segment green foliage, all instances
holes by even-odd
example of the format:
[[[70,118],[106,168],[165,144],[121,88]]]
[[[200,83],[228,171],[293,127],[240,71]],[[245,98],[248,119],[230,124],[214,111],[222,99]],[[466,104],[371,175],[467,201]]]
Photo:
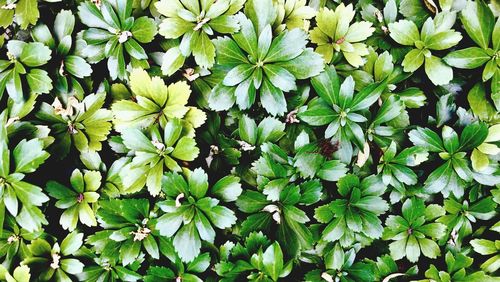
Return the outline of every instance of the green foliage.
[[[241,193],[241,187],[239,183],[239,178],[231,176],[227,176],[216,182],[209,190],[208,176],[202,169],[198,168],[188,174],[187,181],[180,175],[174,172],[166,175],[162,185],[162,189],[168,199],[158,203],[159,207],[165,214],[159,217],[156,226],[160,234],[167,237],[173,237],[173,244],[177,253],[182,260],[186,262],[191,262],[200,254],[201,240],[213,243],[216,235],[214,228],[223,229],[229,228],[237,221],[233,211],[224,206],[219,205],[220,201],[227,202],[235,201]],[[210,193],[211,197],[206,194]]]
[[[38,68],[46,64],[51,58],[51,50],[46,46],[40,43],[32,42],[28,43],[16,40],[12,40],[7,43],[7,60],[0,60],[0,67],[1,71],[0,76],[0,87],[1,91],[0,98],[6,90],[12,100],[16,102],[21,102],[29,97],[29,95],[47,93],[52,89],[52,82],[45,70]],[[28,84],[29,88],[28,94],[23,89],[23,83]]]
[[[358,67],[363,65],[362,57],[368,55],[368,50],[365,44],[361,42],[371,36],[374,30],[370,22],[361,21],[350,24],[355,15],[352,3],[346,6],[342,3],[333,11],[327,8],[320,10],[316,16],[317,26],[310,33],[311,41],[318,45],[316,51],[323,56],[326,62],[331,62],[335,55],[340,52],[344,56],[348,63],[354,67]]]
[[[127,77],[126,68],[129,62],[133,67],[148,67],[147,60],[148,56],[144,49],[139,43],[145,44],[151,42],[154,38],[157,32],[157,27],[153,19],[146,16],[136,18],[132,16],[132,0],[104,0],[99,1],[97,5],[91,1],[82,2],[78,8],[78,13],[82,23],[90,28],[84,30],[82,38],[86,41],[87,45],[83,51],[88,59],[90,63],[96,63],[106,58],[110,77],[113,79],[123,79]]]
[[[380,238],[383,231],[382,222],[378,217],[389,209],[388,203],[379,196],[384,193],[386,188],[380,178],[372,175],[361,180],[356,176],[349,174],[340,179],[337,184],[340,198],[326,205],[318,207],[315,211],[314,217],[321,223],[327,224],[322,233],[322,240],[330,242],[339,241],[343,247],[351,246],[355,241],[366,242],[367,240]]]
[[[451,12],[441,12],[434,19],[428,18],[423,25],[420,31],[413,21],[407,20],[402,20],[388,25],[390,31],[390,35],[393,40],[402,45],[416,47],[406,54],[402,63],[405,72],[414,72],[424,64],[425,66],[425,72],[434,85],[440,85],[448,84],[453,78],[453,73],[452,68],[444,63],[440,58],[433,55],[431,51],[439,51],[448,49],[458,44],[462,37],[461,33],[450,28],[454,25],[456,18],[456,14]]]
[[[71,11],[63,10],[57,14],[54,23],[54,28],[52,33],[47,25],[41,23],[32,29],[32,36],[35,41],[40,42],[49,47],[53,52],[56,60],[60,62],[60,66],[55,73],[55,90],[60,93],[66,96],[73,91],[78,93],[77,96],[81,98],[84,94],[84,89],[80,80],[91,75],[92,69],[83,57],[82,40],[74,40],[72,35],[76,20]]]
[[[354,282],[362,281],[493,282],[500,278],[500,4],[490,0],[129,0],[0,0],[0,281],[112,282],[119,281],[224,281],[303,281]]]
[[[284,30],[278,36],[273,37],[271,25],[276,12],[271,0],[260,1],[252,0],[247,3],[245,9],[247,16],[241,13],[235,16],[240,23],[241,30],[230,37],[219,37],[214,41],[217,52],[217,67],[228,71],[224,78],[213,88],[208,101],[211,108],[217,111],[228,110],[236,103],[239,109],[243,110],[248,109],[254,104],[257,94],[260,93],[260,102],[266,111],[272,115],[282,116],[285,112],[287,103],[283,92],[288,92],[297,88],[296,80],[309,78],[318,74],[322,71],[323,66],[321,57],[306,46],[307,42],[307,34],[301,29]]]
[[[411,262],[417,262],[421,253],[428,258],[437,258],[440,254],[440,249],[438,245],[434,240],[445,236],[446,226],[440,223],[433,222],[437,216],[444,214],[441,207],[437,205],[430,205],[426,207],[423,201],[417,198],[410,198],[403,203],[402,210],[402,216],[398,216],[390,215],[386,221],[386,226],[383,236],[383,240],[394,240],[388,245],[392,256],[396,261],[405,257]]]

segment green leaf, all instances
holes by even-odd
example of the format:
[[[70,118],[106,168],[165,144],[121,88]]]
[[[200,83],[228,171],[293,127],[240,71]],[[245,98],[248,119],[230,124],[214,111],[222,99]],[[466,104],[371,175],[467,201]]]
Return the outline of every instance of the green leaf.
[[[68,72],[75,76],[75,77],[82,78],[89,76],[92,73],[92,69],[90,65],[82,58],[78,56],[76,56],[70,55],[72,56],[67,56],[64,62],[65,68]]]
[[[419,32],[417,27],[414,22],[407,20],[401,20],[394,23],[389,23],[388,27],[390,32],[390,37],[394,39],[398,43],[402,45],[413,46],[416,41],[420,39]]]
[[[411,235],[410,235],[406,244],[406,256],[410,262],[417,262],[420,256],[420,248],[417,240],[415,236]]]
[[[84,234],[82,233],[72,232],[62,241],[61,246],[61,250],[62,254],[67,255],[65,256],[71,255],[78,251],[83,244],[83,238]]]
[[[287,108],[287,104],[283,93],[280,89],[274,86],[268,79],[264,79],[263,84],[261,88],[261,95],[260,99],[263,107],[268,113],[274,116],[281,116],[285,113]]]
[[[201,32],[194,42],[193,53],[196,63],[202,67],[212,67],[215,61],[215,57],[216,53],[215,48],[213,44],[206,33]]]
[[[280,245],[275,241],[271,246],[269,246],[263,254],[263,261],[264,267],[269,276],[275,281],[277,281],[280,275],[283,268],[283,254]]]
[[[16,21],[18,22],[22,29],[26,29],[30,24],[35,25],[40,15],[39,12],[38,5],[38,1],[36,0],[19,0],[16,4]]]
[[[236,201],[242,192],[241,184],[239,183],[240,179],[239,177],[229,175],[222,178],[214,184],[211,190],[212,193],[222,199],[223,201],[228,202]]]
[[[470,241],[470,243],[474,249],[474,251],[478,253],[483,255],[487,255],[496,254],[498,251],[494,241],[492,241],[484,239],[475,239]]]
[[[14,148],[13,155],[15,163],[15,171],[22,173],[31,173],[37,170],[38,167],[45,162],[45,160],[50,156],[47,152],[43,150],[43,142],[38,139],[34,139],[27,141],[23,140]]]
[[[419,244],[423,255],[429,258],[435,259],[436,258],[441,254],[440,249],[436,242],[432,240],[425,238],[419,238],[418,241]]]
[[[482,144],[488,135],[488,128],[486,124],[481,122],[478,122],[467,125],[460,136],[460,151],[467,151],[477,147]]]
[[[74,28],[75,22],[75,18],[71,11],[65,10],[61,10],[57,15],[54,24],[54,32],[56,37],[58,41],[61,41],[64,37],[72,34]]]
[[[247,64],[239,64],[228,72],[225,77],[222,83],[226,86],[234,86],[240,83],[247,78],[253,73],[254,69],[253,65]]]
[[[451,174],[454,172],[451,168],[451,161],[447,161],[447,162],[443,164],[433,171],[428,177],[424,184],[424,190],[428,193],[435,193],[441,191],[441,190],[446,191],[447,186],[450,182]]]
[[[452,52],[445,56],[443,59],[448,65],[459,68],[464,69],[473,69],[483,65],[492,58],[482,49],[477,47],[471,47]]]
[[[233,40],[227,37],[219,37],[213,41],[216,48],[216,53],[217,62],[222,65],[238,64],[245,63],[249,63],[246,57],[243,53],[239,46],[243,46],[240,44],[238,44]]]
[[[25,45],[24,46],[21,53],[19,58],[26,66],[33,67],[37,67],[46,64],[51,58],[51,50],[46,46],[41,43],[36,42],[32,42]]]
[[[281,122],[277,119],[270,117],[265,117],[259,124],[257,130],[257,137],[256,144],[262,144],[265,142],[273,142],[279,140],[284,134],[285,128],[285,124]]]
[[[475,171],[481,171],[485,169],[489,164],[489,159],[487,155],[476,149],[474,149],[471,155],[471,160],[472,166]]]
[[[151,142],[140,130],[136,129],[128,129],[123,132],[122,135],[124,145],[128,148],[132,150],[139,151],[143,151],[147,152],[156,153],[156,149]]]
[[[27,74],[26,78],[29,86],[32,93],[40,94],[44,93],[48,93],[53,89],[52,82],[48,74],[45,70],[37,69],[33,69]]]
[[[491,35],[493,30],[494,25],[494,16],[490,9],[483,1],[478,0],[476,1],[467,1],[466,7],[461,11],[460,16],[461,21],[466,31],[473,41],[477,43],[481,48],[486,49],[489,47],[489,43]]]
[[[236,98],[234,94],[234,88],[225,86],[220,83],[212,89],[209,95],[208,100],[209,105],[212,110],[218,111],[222,111],[230,109],[234,105]]]
[[[61,260],[61,269],[65,271],[66,273],[71,274],[77,274],[82,273],[83,269],[85,265],[78,260],[76,259],[65,259]]]
[[[274,20],[276,16],[276,12],[274,8],[271,0],[251,0],[246,3],[244,11],[245,15],[249,18],[255,27],[257,34],[260,34],[264,29],[266,25],[271,24]]]
[[[366,109],[370,107],[374,103],[375,103],[387,86],[385,81],[380,83],[370,85],[364,88],[354,96],[350,105],[351,111],[356,111]]]
[[[413,72],[417,70],[424,62],[425,57],[423,51],[418,49],[412,49],[411,51],[406,54],[402,63],[405,72]]]
[[[292,74],[285,69],[279,66],[271,64],[268,64],[263,67],[265,74],[271,83],[283,91],[287,92],[296,89],[295,78]]]
[[[452,68],[447,65],[439,58],[431,55],[431,56],[425,59],[425,71],[427,75],[434,85],[444,85],[449,83],[453,78],[453,72]]]
[[[458,149],[460,144],[459,143],[458,135],[456,133],[452,128],[448,126],[444,126],[442,130],[443,143],[445,148],[447,152],[452,153],[453,153]]]
[[[328,124],[338,119],[338,114],[330,107],[321,101],[319,101],[311,105],[311,103],[307,110],[298,114],[298,117],[303,121],[311,125],[316,126],[320,126]]]
[[[244,14],[240,13],[235,16],[235,19],[238,20],[241,27],[238,33],[233,34],[233,37],[239,47],[249,54],[255,58],[257,58],[257,35],[253,25],[251,21],[244,15]],[[231,39],[226,38],[225,41],[227,45],[233,45],[228,41]],[[217,43],[216,44],[217,53],[220,48]],[[216,42],[223,42],[219,39],[216,39]],[[245,58],[242,62],[246,61]],[[240,57],[240,55],[237,56]]]
[[[290,60],[285,61],[274,64],[282,67],[292,74],[297,79],[304,79],[315,76],[319,74],[323,71],[324,66],[324,62],[323,58],[319,54],[315,52],[310,48],[306,48],[300,55]]]
[[[428,49],[435,50],[444,50],[452,47],[456,45],[462,38],[461,34],[458,32],[451,30],[447,30],[445,31],[438,32],[427,38],[426,39],[426,44],[425,44]]]
[[[135,19],[134,23],[130,31],[135,39],[140,42],[143,43],[148,43],[152,41],[157,33],[156,23],[153,19],[146,17],[141,17],[136,19]]]
[[[176,158],[180,160],[187,161],[192,161],[198,156],[199,152],[198,146],[197,148],[196,145],[196,141],[193,139],[185,136],[185,137],[180,138],[171,155]]]
[[[225,207],[221,206],[217,206],[213,208],[212,208],[211,212],[208,215],[210,219],[215,226],[220,229],[223,229],[228,228],[235,224],[237,219],[233,211],[232,211]]]
[[[292,59],[300,55],[303,51],[307,42],[307,34],[302,30],[297,28],[290,31],[286,30],[278,35],[273,41],[267,54],[264,61],[267,63],[285,61]]]
[[[198,256],[197,256],[195,260],[188,264],[187,270],[191,272],[202,273],[207,269],[210,265],[211,258],[209,253],[204,253]]]
[[[179,47],[173,47],[169,49],[168,49],[166,53],[163,55],[163,60],[161,65],[161,69],[163,74],[169,76],[176,72],[178,70],[184,65],[185,59],[180,50]]]
[[[197,168],[190,174],[188,184],[189,182],[189,186],[190,194],[193,196],[198,199],[200,199],[205,196],[206,193],[208,189],[208,176],[203,169],[199,168]]]
[[[494,117],[496,113],[495,109],[486,98],[486,91],[483,83],[477,82],[471,89],[468,94],[467,99],[472,110],[474,114],[478,116],[480,120],[487,121]]]
[[[418,128],[413,130],[408,133],[410,141],[412,141],[414,145],[420,146],[429,151],[434,152],[438,152],[445,151],[441,138],[433,131],[427,128],[418,127]]]
[[[257,126],[254,120],[247,116],[248,115],[243,115],[239,120],[239,135],[242,140],[250,144],[255,145],[257,140]]]
[[[236,206],[238,207],[240,211],[247,213],[254,213],[259,211],[266,206],[269,202],[264,195],[258,192],[249,190],[245,190],[237,200],[236,202]]]
[[[189,224],[185,225],[178,231],[173,240],[173,244],[180,258],[185,262],[191,262],[199,255],[201,246],[201,242],[197,231],[193,222]]]

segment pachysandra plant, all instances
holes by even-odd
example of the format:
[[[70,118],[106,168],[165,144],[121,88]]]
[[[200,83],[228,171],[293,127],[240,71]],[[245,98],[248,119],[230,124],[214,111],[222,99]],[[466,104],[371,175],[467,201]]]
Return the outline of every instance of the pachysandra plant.
[[[106,93],[102,92],[88,95],[84,99],[80,101],[74,97],[69,97],[65,106],[57,97],[51,105],[44,102],[40,105],[40,110],[36,113],[36,117],[51,128],[51,134],[56,138],[50,149],[52,153],[61,159],[65,157],[73,145],[78,151],[83,152],[89,150],[100,151],[102,148],[102,142],[105,141],[112,127],[111,121],[112,115],[111,111],[101,107],[105,104]]]
[[[339,241],[341,246],[346,247],[351,246],[355,241],[368,242],[373,239],[380,238],[383,232],[382,222],[378,217],[387,211],[389,207],[386,201],[380,197],[385,191],[386,187],[380,178],[376,176],[369,176],[361,180],[356,175],[348,174],[340,179],[337,184],[340,198],[315,209],[315,219],[326,225],[321,234],[322,241],[334,242]]]
[[[480,220],[489,220],[494,217],[497,204],[493,200],[491,196],[478,199],[474,199],[475,195],[471,195],[468,200],[463,200],[463,202],[452,197],[444,200],[444,208],[447,213],[436,220],[436,221],[447,225],[448,232],[450,236],[444,236],[442,240],[448,240],[450,237],[457,245],[457,238],[465,238],[473,233],[472,224]]]
[[[420,147],[413,147],[407,148],[397,154],[397,146],[395,142],[391,142],[390,146],[387,147],[383,154],[377,167],[378,173],[382,175],[382,180],[385,185],[389,185],[395,189],[390,193],[391,203],[395,203],[400,200],[405,194],[405,185],[414,185],[418,183],[418,175],[411,168],[419,165],[428,159],[428,152],[424,149]]]
[[[240,242],[227,241],[227,242],[220,246],[220,253],[221,255],[220,262],[215,265],[215,271],[222,279],[222,281],[234,281],[242,277],[247,276],[249,272],[255,269],[258,265],[252,265],[252,259],[260,254],[271,245],[271,241],[261,232],[252,232]],[[254,259],[253,262],[257,262]]]
[[[221,179],[210,187],[208,180],[208,176],[202,169],[198,168],[191,172],[188,172],[187,180],[181,175],[175,172],[166,174],[164,182],[162,184],[162,190],[168,198],[164,201],[158,203],[159,207],[165,214],[159,217],[157,221],[156,227],[162,236],[173,237],[173,244],[175,249],[182,261],[189,262],[193,260],[200,253],[201,241],[214,242],[216,234],[214,228],[223,229],[229,228],[237,221],[233,211],[221,204],[221,201],[226,203],[235,201],[241,193],[242,189],[238,177],[232,176],[227,176]]]
[[[175,118],[167,122],[163,131],[156,127],[152,127],[149,131],[148,136],[138,129],[133,128],[125,130],[122,134],[123,143],[127,149],[129,149],[133,155],[130,163],[124,167],[120,173],[123,183],[127,189],[127,193],[137,192],[146,186],[150,194],[154,196],[159,195],[161,188],[161,182],[165,171],[174,171],[179,172],[182,170],[183,162],[193,161],[199,154],[199,149],[192,134],[186,133],[182,125],[181,120]]]
[[[76,275],[78,281],[84,281],[86,282],[95,281],[96,277],[104,280],[102,281],[114,281],[118,280],[129,281],[138,281],[144,277],[136,272],[138,264],[124,266],[120,265],[116,258],[112,258],[96,257],[94,253],[87,257],[93,260],[95,264],[90,263],[84,268],[83,272]]]
[[[312,247],[313,235],[305,224],[310,221],[310,217],[299,207],[312,205],[320,200],[323,188],[320,182],[316,180],[307,181],[299,185],[288,183],[288,179],[281,179],[271,180],[258,191],[252,190],[245,190],[237,200],[236,203],[240,211],[250,214],[241,224],[241,234],[246,235],[254,231],[264,231],[266,234],[276,232],[278,242],[284,247],[287,254],[291,256],[297,255],[300,251]]]
[[[484,256],[488,256],[488,259],[481,264],[481,269],[489,273],[495,273],[500,267],[499,263],[500,259],[500,249],[498,246],[500,242],[497,240],[478,239],[474,239],[470,241],[470,243],[474,250],[476,252]],[[500,234],[499,222],[491,229],[496,232]]]
[[[57,281],[72,281],[70,277],[75,275],[81,273],[85,265],[79,260],[74,257],[83,245],[83,233],[71,232],[60,243],[56,242],[52,245],[45,239],[39,238],[32,241],[28,248],[30,252],[30,257],[24,259],[22,263],[30,267],[33,276],[37,276],[40,281],[49,281],[53,279]]]
[[[285,28],[290,30],[296,28],[300,28],[305,30],[305,31],[309,30],[310,25],[310,21],[317,13],[312,7],[308,6],[306,0],[276,0],[275,3],[277,11],[277,16],[273,25],[276,31],[281,31],[285,29]]]
[[[363,150],[366,138],[362,128],[359,124],[369,120],[365,117],[368,108],[377,101],[385,87],[385,83],[374,83],[355,94],[354,89],[355,84],[353,79],[350,75],[340,84],[340,79],[333,67],[329,67],[321,74],[313,78],[311,82],[319,97],[315,98],[309,102],[306,109],[299,112],[298,117],[303,121],[313,126],[321,126],[328,125],[324,132],[324,137],[338,142],[340,146],[336,153],[343,162],[349,163],[352,157],[353,151],[352,143],[361,150]]]
[[[202,281],[203,274],[210,265],[211,258],[210,253],[206,252],[199,255],[192,261],[184,264],[177,254],[171,242],[163,239],[162,253],[171,261],[173,265],[172,267],[158,266],[152,266],[148,268],[147,273],[144,277],[144,282],[151,282],[168,279],[169,280],[198,281]]]
[[[50,197],[57,199],[55,206],[61,209],[65,209],[60,218],[60,223],[63,228],[72,231],[77,227],[78,222],[88,226],[96,226],[97,222],[91,205],[98,201],[100,196],[98,192],[95,192],[101,187],[101,174],[97,171],[86,171],[83,173],[76,168],[72,173],[70,180],[71,188],[69,188],[55,181],[48,181],[46,189]]]
[[[356,249],[360,248],[355,246],[355,247],[344,250],[338,243],[332,247],[323,249],[324,270],[320,269],[315,269],[305,274],[305,281],[309,282],[326,280],[324,281],[334,281],[334,279],[339,279],[339,281],[346,281],[350,282],[359,281],[374,281],[374,274],[368,264],[361,262],[353,262],[356,255]]]
[[[473,149],[483,143],[487,136],[488,130],[486,124],[476,122],[465,127],[460,136],[449,126],[444,126],[442,130],[442,139],[433,131],[427,128],[418,128],[409,132],[409,137],[413,144],[422,148],[430,152],[438,153],[440,158],[446,162],[430,173],[424,184],[424,188],[427,193],[435,193],[440,192],[446,197],[452,192],[456,197],[460,197],[464,194],[464,190],[473,179],[474,176],[468,161],[465,157],[468,151]]]
[[[318,45],[315,51],[323,56],[326,62],[330,63],[337,55],[341,53],[348,63],[356,68],[364,64],[362,57],[368,55],[367,45],[361,42],[371,36],[375,29],[372,26],[371,22],[361,21],[350,24],[356,13],[353,8],[352,4],[345,6],[342,2],[334,11],[327,8],[322,8],[316,16],[316,22],[317,26],[310,32],[311,42]]]
[[[500,148],[494,143],[498,143],[500,140],[500,124],[496,124],[488,128],[488,134],[486,138],[483,143],[478,146],[477,148],[473,149],[471,156],[471,160],[472,166],[475,171],[482,171],[486,169],[492,163],[489,158],[495,156],[500,153]]]
[[[6,91],[11,99],[18,103],[20,103],[29,98],[29,95],[48,93],[52,88],[52,82],[46,70],[39,68],[46,64],[51,58],[51,50],[43,44],[38,42],[32,42],[28,43],[17,40],[10,40],[7,44],[7,60],[0,60],[0,99]],[[29,90],[26,88],[22,84],[28,84]]]
[[[210,68],[214,65],[216,52],[215,47],[211,39],[215,33],[220,34],[231,34],[237,32],[240,28],[238,21],[234,16],[242,7],[246,0],[227,0],[213,1],[187,0],[162,0],[155,3],[156,8],[164,17],[159,27],[159,33],[167,39],[176,39],[180,38],[178,45],[169,49],[164,55],[161,68],[164,75],[171,75],[183,66],[186,58],[192,54],[195,60],[196,64],[203,68]]]
[[[328,282],[389,281],[441,282],[497,282],[500,278],[500,4],[495,0],[139,0],[0,0],[0,280],[11,282],[44,281],[69,282],[161,281],[212,282],[324,281]]]
[[[161,78],[156,76],[152,77],[143,69],[135,69],[130,73],[129,82],[133,95],[130,100],[119,100],[114,103],[111,108],[113,112],[115,129],[120,132],[127,128],[135,127],[140,128],[147,128],[156,123],[163,128],[169,120],[176,118],[182,120],[183,126],[192,129],[200,127],[206,121],[206,114],[198,108],[186,105],[191,94],[191,90],[188,84],[183,81],[176,82],[167,86]]]
[[[39,207],[50,199],[43,192],[41,188],[23,180],[27,174],[34,173],[47,159],[49,155],[44,148],[44,142],[37,138],[29,140],[23,139],[14,147],[11,153],[8,146],[9,142],[7,133],[6,122],[6,110],[0,114],[0,120],[2,123],[0,126],[0,201],[0,231],[2,231],[4,218],[6,211],[16,218],[16,222],[23,228],[31,232],[40,230],[43,224],[49,224]]]
[[[289,156],[286,151],[275,144],[267,142],[260,146],[261,156],[252,165],[252,169],[257,175],[257,184],[266,184],[268,180],[287,179],[291,182],[301,178],[304,179],[313,179],[316,177],[328,181],[338,181],[348,170],[345,165],[338,160],[331,159],[336,146],[327,140],[321,140],[317,142],[310,142],[309,136],[303,131],[297,137],[294,147],[295,156]]]
[[[445,256],[446,270],[440,270],[432,264],[430,266],[425,272],[425,277],[428,279],[419,280],[419,282],[426,282],[437,281],[441,282],[448,281],[481,281],[492,282],[497,280],[496,278],[488,276],[482,271],[468,271],[467,269],[472,265],[474,260],[466,255],[462,253],[458,253],[454,254],[450,251],[448,251]]]
[[[10,282],[15,282],[20,281],[18,282],[25,281],[30,281],[31,276],[29,267],[25,265],[20,266],[16,267],[11,275],[6,268],[2,265],[0,265],[0,279]]]
[[[440,206],[434,205],[430,205],[426,207],[422,199],[416,198],[409,198],[402,204],[402,216],[396,215],[391,215],[387,218],[384,233],[382,239],[394,241],[388,245],[392,256],[396,261],[405,257],[411,262],[417,262],[421,254],[429,258],[437,258],[440,254],[440,249],[435,240],[444,236],[446,231],[446,226],[440,223],[434,222],[436,218],[440,216]]]
[[[498,18],[495,24],[495,17],[484,1],[476,0],[478,1],[468,1],[465,9],[460,12],[460,18],[468,35],[478,46],[453,51],[442,59],[450,66],[463,69],[474,69],[484,65],[482,76],[482,80],[486,81],[490,79],[495,75],[500,76],[499,70],[500,44],[500,21]]]
[[[400,277],[400,278],[405,277],[415,277],[418,273],[419,270],[417,264],[410,267],[406,268],[401,271],[396,261],[389,255],[378,256],[376,262],[369,259],[366,260],[374,266],[374,276],[376,281],[380,280],[393,278]],[[404,272],[402,271],[407,270]]]
[[[373,2],[363,6],[361,12],[360,12],[363,19],[372,23],[375,29],[372,36],[368,38],[366,43],[369,45],[379,46],[381,48],[385,50],[394,48],[389,41],[389,31],[388,24],[395,22],[398,15],[398,5],[397,1],[393,0],[388,0],[383,7],[378,8]]]
[[[74,39],[72,35],[75,27],[75,17],[71,11],[63,10],[57,14],[54,22],[54,26],[52,34],[47,24],[39,23],[31,32],[32,36],[35,41],[40,42],[49,47],[53,52],[53,57],[59,64],[59,68],[55,70],[55,90],[59,93],[67,95],[73,91],[78,93],[77,97],[82,98],[85,91],[80,80],[91,75],[92,69],[83,57],[81,42]]]
[[[82,2],[78,8],[78,14],[81,21],[89,28],[83,32],[83,38],[88,44],[84,51],[90,63],[96,63],[106,58],[107,60],[107,65],[110,76],[113,80],[127,78],[127,74],[126,67],[129,62],[135,67],[143,66],[148,67],[148,56],[141,44],[151,43],[157,33],[157,27],[153,19],[146,16],[136,18],[132,16],[132,0],[102,0],[95,3],[88,1]]]
[[[235,104],[242,110],[248,109],[254,105],[258,93],[263,108],[270,114],[274,116],[281,116],[285,113],[287,104],[284,92],[288,92],[297,88],[296,80],[309,78],[318,74],[323,70],[323,59],[306,46],[307,42],[307,34],[304,30],[296,28],[291,30],[285,30],[277,36],[273,36],[271,25],[276,13],[271,0],[249,0],[245,7],[246,14],[239,13],[235,16],[241,26],[241,30],[230,37],[219,37],[214,40],[217,53],[216,67],[227,70],[227,74],[212,90],[209,96],[208,101],[210,108],[217,111],[228,110]]]
[[[36,24],[40,16],[37,0],[2,0],[0,3],[0,27],[6,28],[11,25],[15,21],[22,29],[26,29],[30,24],[32,25]],[[55,2],[53,1],[46,1],[49,2]]]
[[[293,260],[286,261],[282,248],[278,242],[271,243],[269,239],[260,232],[251,232],[245,239],[244,244],[235,244],[230,241],[221,246],[221,252],[223,255],[220,262],[215,267],[217,274],[223,277],[222,281],[237,281],[246,277],[250,281],[279,281],[284,279],[291,274],[293,266]]]
[[[12,269],[17,262],[17,258],[22,259],[26,258],[29,254],[27,245],[33,240],[39,237],[43,234],[42,229],[32,232],[26,230],[22,228],[16,223],[16,219],[12,216],[6,213],[3,224],[4,227],[0,235],[0,244],[4,247],[0,248],[0,259],[2,259],[2,265],[8,269]]]
[[[425,72],[434,85],[444,85],[449,83],[453,78],[453,70],[439,57],[433,55],[433,51],[439,51],[448,49],[458,44],[462,38],[461,34],[452,28],[456,19],[456,13],[448,12],[443,12],[436,15],[434,19],[428,18],[425,22],[420,31],[414,22],[407,20],[401,20],[397,22],[389,24],[390,35],[393,40],[402,45],[411,46],[414,48],[406,54],[402,63],[405,72],[414,72],[424,64]]]
[[[113,259],[118,257],[122,265],[126,266],[141,258],[140,257],[144,249],[152,258],[159,259],[160,255],[157,239],[158,234],[154,229],[154,225],[153,218],[154,214],[150,210],[150,205],[147,199],[110,199],[97,202],[100,207],[97,212],[97,216],[99,224],[105,230],[99,231],[88,237],[88,243],[96,248],[96,252],[107,258]]]

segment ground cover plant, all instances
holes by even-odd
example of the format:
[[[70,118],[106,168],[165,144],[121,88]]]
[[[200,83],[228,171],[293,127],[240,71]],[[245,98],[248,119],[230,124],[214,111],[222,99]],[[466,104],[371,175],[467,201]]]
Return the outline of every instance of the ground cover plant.
[[[372,281],[500,282],[500,5],[498,1],[469,0],[0,0],[0,281],[148,281],[322,281],[331,282]]]

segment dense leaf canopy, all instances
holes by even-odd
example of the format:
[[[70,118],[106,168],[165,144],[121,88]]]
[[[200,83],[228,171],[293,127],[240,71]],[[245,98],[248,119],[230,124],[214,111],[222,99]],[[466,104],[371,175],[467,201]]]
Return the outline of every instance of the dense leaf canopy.
[[[0,0],[0,281],[16,282],[41,281],[69,282],[158,281],[258,281],[363,282],[367,281],[486,282],[500,281],[500,1],[493,0]]]

